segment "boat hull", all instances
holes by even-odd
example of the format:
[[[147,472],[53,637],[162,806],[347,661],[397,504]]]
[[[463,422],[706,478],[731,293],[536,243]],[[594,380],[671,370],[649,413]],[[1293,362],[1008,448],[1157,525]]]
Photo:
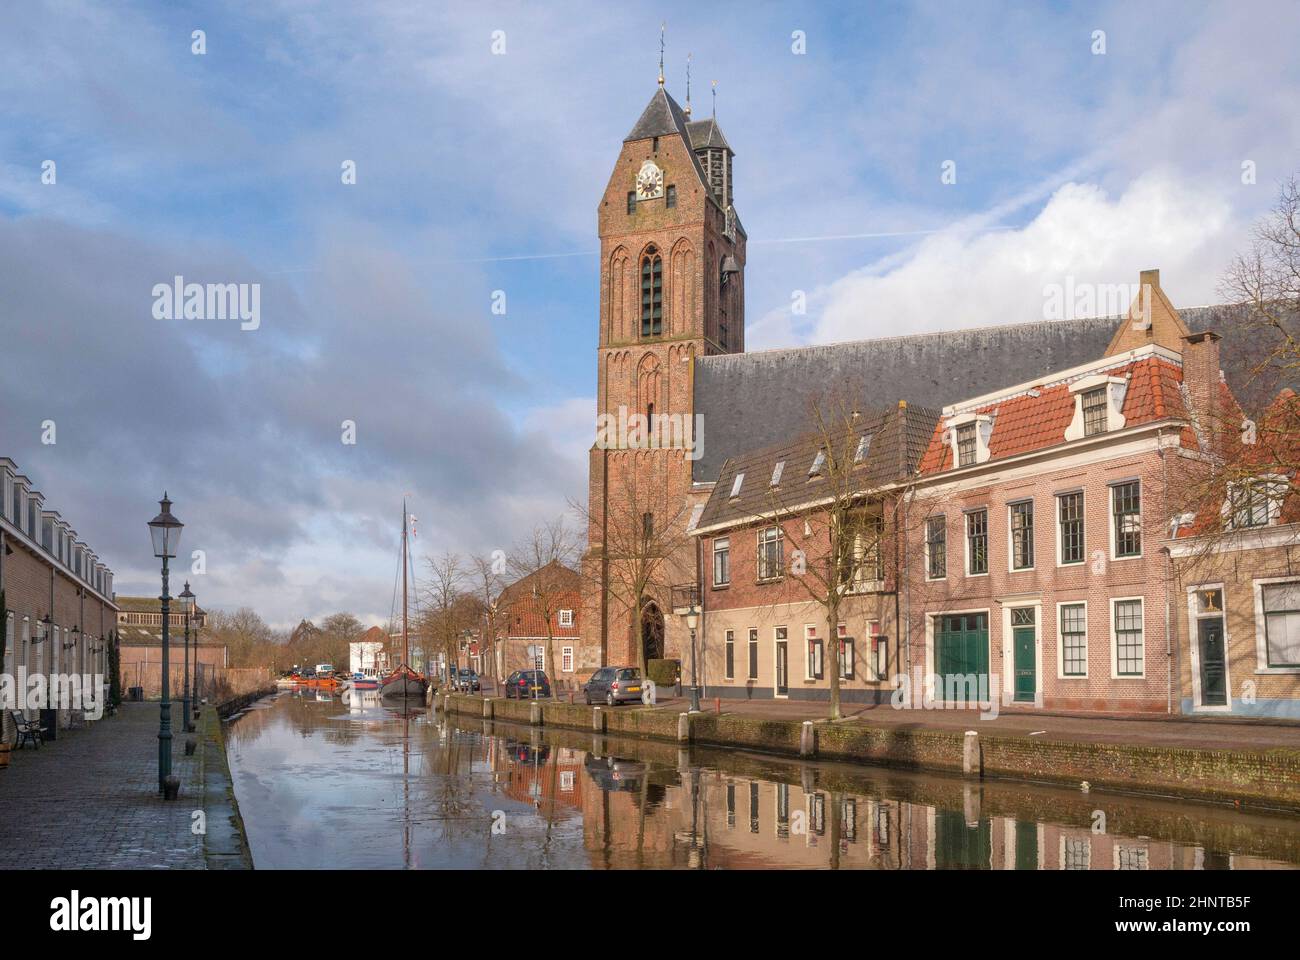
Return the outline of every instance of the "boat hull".
[[[396,677],[381,686],[381,696],[386,699],[393,698],[424,699],[426,688],[424,681],[415,678],[402,676],[404,677]]]

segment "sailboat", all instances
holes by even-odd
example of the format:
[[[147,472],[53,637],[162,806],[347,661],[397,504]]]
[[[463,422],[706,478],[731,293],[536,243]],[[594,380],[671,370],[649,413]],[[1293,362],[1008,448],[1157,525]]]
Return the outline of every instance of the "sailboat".
[[[409,564],[408,517],[405,500],[403,506],[401,553],[402,579],[402,633],[404,650],[403,661],[380,684],[381,697],[385,699],[413,700],[423,703],[427,688],[427,680],[409,665],[410,659],[408,604],[408,568]]]

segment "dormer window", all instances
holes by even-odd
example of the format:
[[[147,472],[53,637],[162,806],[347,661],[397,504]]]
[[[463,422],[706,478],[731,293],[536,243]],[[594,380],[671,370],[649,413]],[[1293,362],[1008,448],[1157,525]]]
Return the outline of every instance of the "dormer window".
[[[1243,529],[1266,526],[1276,523],[1280,515],[1283,498],[1288,486],[1284,479],[1261,477],[1228,484],[1228,500],[1224,507],[1226,522],[1229,529]]]
[[[820,475],[825,465],[826,459],[826,455],[825,450],[818,450],[808,472],[809,479],[810,478]]]
[[[990,458],[989,445],[993,424],[993,416],[969,412],[949,416],[946,420],[944,442],[949,446],[954,466],[958,468],[984,463]]]
[[[785,464],[784,460],[777,462],[773,470],[770,481],[770,486],[775,487],[779,486]]]
[[[744,472],[739,472],[734,478],[730,496],[731,500],[737,498],[740,494],[745,475]]]
[[[1124,428],[1125,418],[1121,412],[1127,389],[1127,379],[1103,375],[1094,375],[1079,380],[1070,385],[1069,389],[1074,398],[1075,409],[1073,418],[1065,432],[1064,439],[1069,441],[1116,431]]]

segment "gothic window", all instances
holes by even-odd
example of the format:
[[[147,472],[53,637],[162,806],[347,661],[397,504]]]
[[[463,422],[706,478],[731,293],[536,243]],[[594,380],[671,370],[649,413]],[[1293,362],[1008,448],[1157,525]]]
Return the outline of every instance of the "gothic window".
[[[635,214],[636,210],[636,195],[635,191],[629,191],[627,194],[627,213],[630,215]]]
[[[677,191],[675,185],[668,185],[666,188],[666,206],[669,208],[675,208],[677,204]]]
[[[662,335],[663,299],[662,259],[656,247],[652,246],[648,247],[641,260],[641,333],[642,337]]]

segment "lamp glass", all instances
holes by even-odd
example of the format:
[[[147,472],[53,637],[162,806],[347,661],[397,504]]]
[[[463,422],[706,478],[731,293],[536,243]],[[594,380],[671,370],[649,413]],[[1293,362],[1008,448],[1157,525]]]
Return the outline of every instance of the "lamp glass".
[[[165,494],[160,503],[160,513],[149,524],[155,558],[172,558],[176,556],[183,524],[170,512],[171,502]]]

